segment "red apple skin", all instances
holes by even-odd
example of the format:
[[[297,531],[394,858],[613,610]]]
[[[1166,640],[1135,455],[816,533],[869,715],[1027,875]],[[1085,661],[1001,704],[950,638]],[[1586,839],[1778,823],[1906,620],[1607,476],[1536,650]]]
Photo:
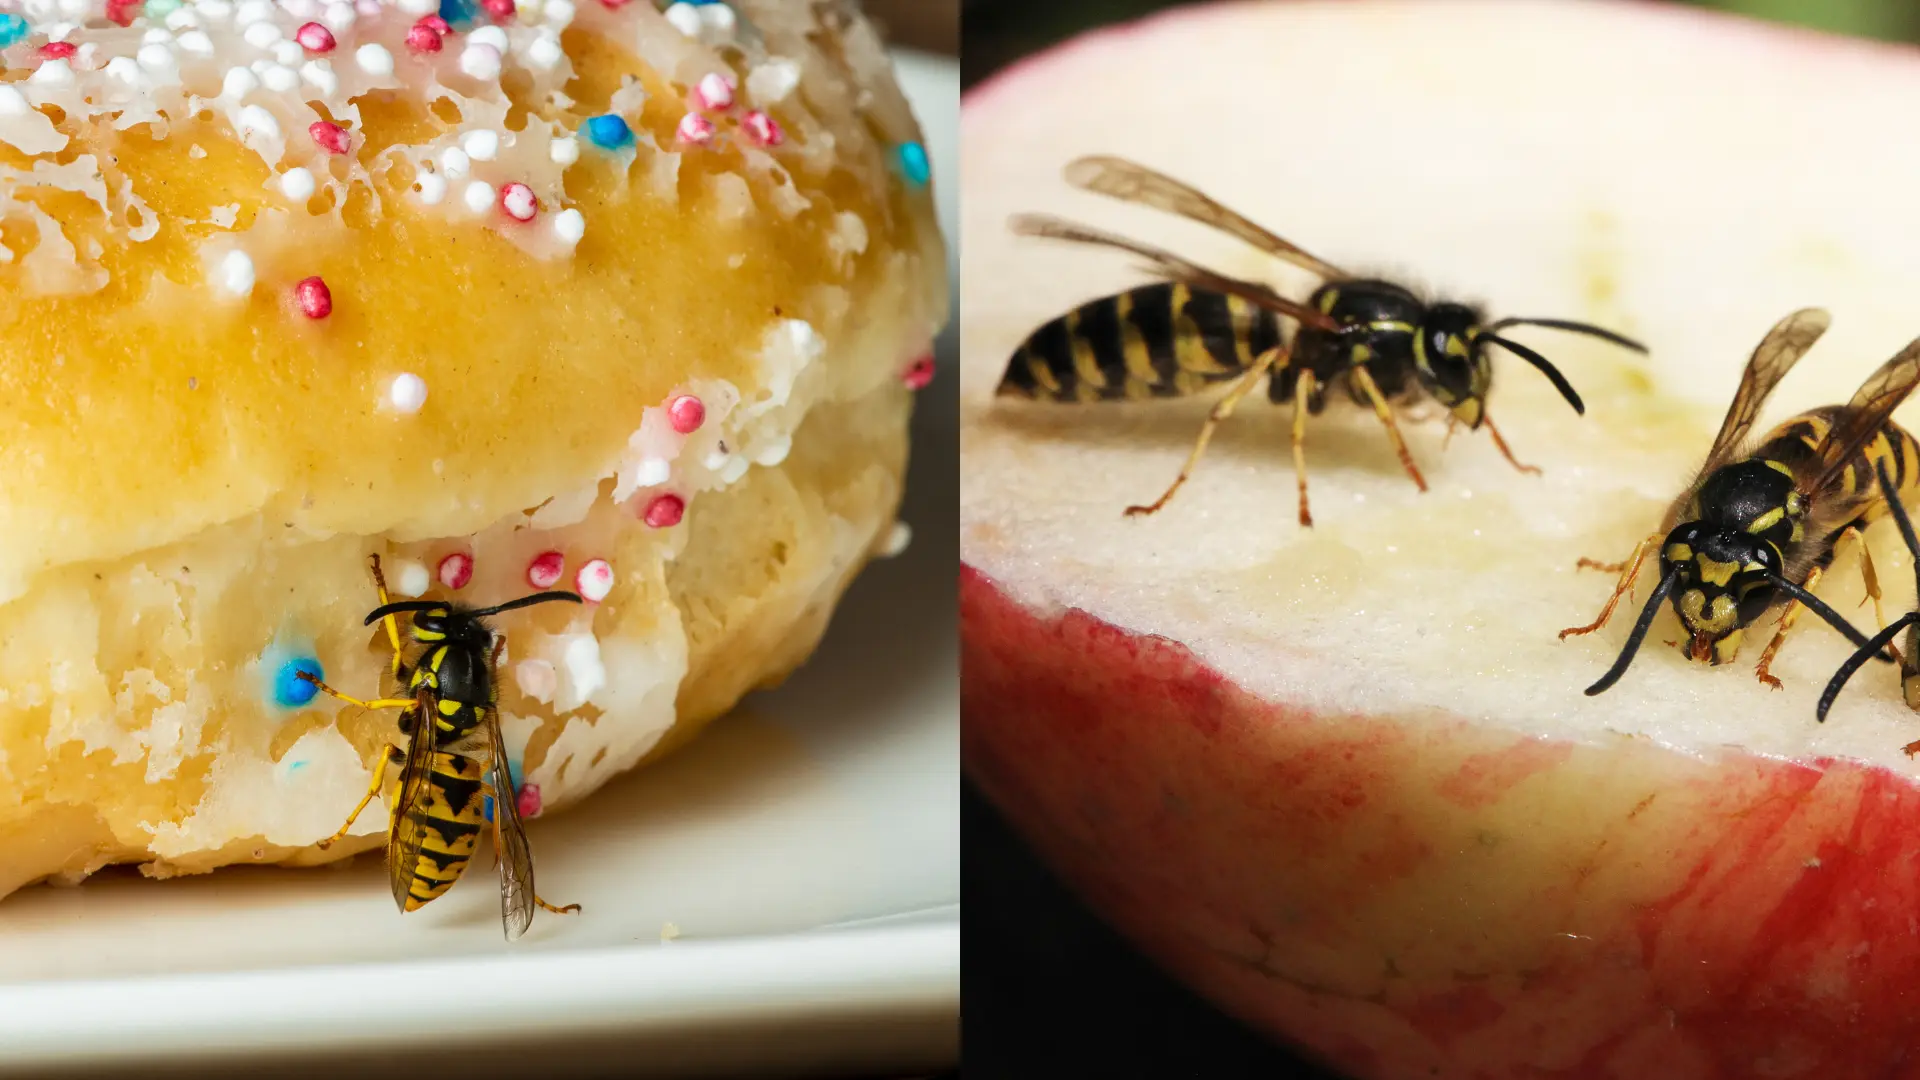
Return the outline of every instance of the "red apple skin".
[[[1796,763],[1732,751],[1707,760],[1626,736],[1598,747],[1514,735],[1449,717],[1441,705],[1425,716],[1319,716],[1253,699],[1168,640],[1132,635],[1080,611],[1030,611],[975,568],[961,567],[963,762],[983,791],[1089,903],[1168,970],[1237,1016],[1357,1078],[1920,1078],[1920,789],[1886,770],[1835,759]]]

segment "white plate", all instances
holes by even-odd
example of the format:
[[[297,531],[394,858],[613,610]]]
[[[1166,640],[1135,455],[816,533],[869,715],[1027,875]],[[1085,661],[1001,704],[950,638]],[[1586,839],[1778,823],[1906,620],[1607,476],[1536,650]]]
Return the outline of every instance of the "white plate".
[[[581,917],[541,916],[518,944],[502,940],[495,891],[472,879],[418,914],[396,914],[376,856],[335,871],[238,868],[163,883],[111,871],[77,888],[32,887],[0,902],[0,1073],[117,1067],[186,1069],[324,1067],[390,1071],[436,1064],[471,1074],[547,1075],[616,1061],[630,1074],[694,1076],[730,1068],[930,1068],[958,1061],[959,888],[955,333],[940,338],[940,376],[920,400],[904,515],[916,537],[904,556],[869,567],[848,595],[817,655],[780,690],[755,695],[674,758],[611,784],[578,810],[529,824],[545,894],[585,906]],[[959,75],[954,62],[901,51],[898,73],[926,131],[944,231],[954,236]],[[663,945],[665,923],[681,935]]]

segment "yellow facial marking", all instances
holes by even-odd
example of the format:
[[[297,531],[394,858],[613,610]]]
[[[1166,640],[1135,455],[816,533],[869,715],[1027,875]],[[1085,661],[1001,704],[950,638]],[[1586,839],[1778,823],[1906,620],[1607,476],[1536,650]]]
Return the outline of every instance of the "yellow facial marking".
[[[1470,350],[1465,340],[1457,336],[1449,335],[1446,344],[1446,353],[1451,356],[1459,357],[1464,359],[1470,355]]]
[[[1708,583],[1724,587],[1729,584],[1734,574],[1739,568],[1739,564],[1732,562],[1722,562],[1699,556],[1695,562],[1700,579]]]
[[[1737,613],[1737,606],[1731,597],[1725,594],[1717,595],[1710,604],[1702,590],[1688,589],[1680,598],[1680,611],[1687,626],[1691,631],[1709,634],[1717,634],[1734,630]]]
[[[1689,544],[1675,542],[1666,548],[1664,555],[1667,560],[1676,563],[1683,563],[1692,559],[1693,552]]]

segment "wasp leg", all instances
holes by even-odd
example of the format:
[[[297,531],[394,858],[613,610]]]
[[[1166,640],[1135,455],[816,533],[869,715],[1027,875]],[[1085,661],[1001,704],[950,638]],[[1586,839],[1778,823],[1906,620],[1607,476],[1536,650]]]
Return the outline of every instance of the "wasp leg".
[[[374,770],[371,783],[366,793],[349,815],[346,821],[334,835],[317,843],[319,849],[324,850],[345,837],[358,816],[383,789],[385,772],[389,764],[404,766],[405,758],[399,747],[388,744]]]
[[[1628,564],[1627,562],[1604,563],[1587,557],[1582,557],[1576,564],[1577,569],[1591,569],[1617,574],[1625,570]]]
[[[1286,366],[1287,352],[1282,348],[1276,347],[1263,354],[1240,381],[1211,410],[1187,459],[1174,481],[1156,501],[1149,505],[1128,507],[1124,513],[1128,516],[1155,514],[1166,505],[1177,491],[1190,477],[1210,440],[1217,425],[1231,416],[1239,401],[1271,370],[1276,371]]]
[[[1559,634],[1559,639],[1591,633],[1603,627],[1609,620],[1620,600],[1631,591],[1645,558],[1661,540],[1660,534],[1651,534],[1638,543],[1629,559],[1625,562],[1617,565],[1610,564],[1604,568],[1622,573],[1614,589],[1596,620],[1588,625],[1564,629]],[[1582,559],[1583,566],[1592,561]]]
[[[1491,419],[1490,415],[1483,415],[1483,423],[1488,429],[1496,447],[1505,459],[1517,470],[1522,473],[1537,475],[1541,475],[1542,471],[1539,467],[1519,462],[1514,456],[1508,445]]]
[[[417,703],[411,699],[385,699],[363,700],[343,694],[309,673],[302,671],[295,673],[301,678],[317,687],[322,693],[341,701],[370,710],[409,708]]]
[[[1354,365],[1351,377],[1369,399],[1379,419],[1386,427],[1395,449],[1405,470],[1421,492],[1426,492],[1428,488],[1403,439],[1389,403],[1381,392],[1364,365]]]
[[[560,906],[556,906],[546,901],[536,894],[534,898],[536,903],[546,911],[556,914],[572,914],[581,912],[581,906],[577,903]]]
[[[493,843],[495,854],[495,864],[497,867],[500,851],[504,850],[501,821],[503,816],[498,810],[499,793],[495,790],[492,795],[496,803],[496,810],[492,819]],[[581,905],[576,903],[562,906],[553,905],[542,898],[535,892],[534,900],[542,909],[555,914],[572,914],[581,912]]]
[[[382,620],[392,648],[391,672],[397,677],[402,667],[402,646],[395,615],[388,614]],[[390,601],[381,566],[379,555],[377,553],[369,555],[371,572],[379,598],[379,606],[385,607]]]
[[[1789,601],[1778,622],[1776,631],[1763,652],[1755,670],[1756,677],[1770,688],[1778,690],[1782,688],[1782,682],[1770,673],[1770,665],[1776,657],[1788,633],[1796,621],[1803,607],[1798,601]],[[1823,576],[1823,570],[1817,566],[1810,570],[1801,587],[1806,591],[1811,592]]]
[[[1298,519],[1301,526],[1312,527],[1308,496],[1308,482],[1304,450],[1304,439],[1308,414],[1308,400],[1314,387],[1315,378],[1312,372],[1304,370],[1296,376],[1291,442],[1298,487]]]

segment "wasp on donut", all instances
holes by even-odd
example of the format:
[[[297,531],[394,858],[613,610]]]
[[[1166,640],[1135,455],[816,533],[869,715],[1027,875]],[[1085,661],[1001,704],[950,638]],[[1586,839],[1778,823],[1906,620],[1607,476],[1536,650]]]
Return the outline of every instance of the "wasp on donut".
[[[577,913],[580,905],[554,906],[535,892],[533,865],[498,718],[495,671],[503,642],[484,621],[488,617],[526,606],[554,601],[583,602],[577,594],[563,591],[540,592],[480,610],[432,600],[390,602],[377,554],[369,562],[380,603],[365,619],[365,625],[383,621],[392,650],[391,676],[410,696],[360,700],[341,693],[306,671],[298,675],[331,697],[368,709],[399,709],[398,727],[407,749],[389,744],[374,770],[371,785],[339,831],[317,845],[323,850],[341,839],[371,800],[382,792],[388,766],[401,769],[388,829],[387,864],[392,895],[402,912],[410,912],[441,896],[461,875],[475,852],[480,831],[487,826],[486,797],[491,795],[493,844],[500,870],[502,920],[509,941],[528,930],[536,906],[555,913]],[[394,617],[410,612],[410,638],[423,649],[408,662]]]
[[[1920,445],[1889,418],[1920,381],[1920,338],[1875,370],[1846,405],[1813,409],[1779,424],[1754,447],[1747,444],[1754,421],[1774,387],[1829,327],[1829,313],[1810,307],[1777,322],[1752,355],[1718,434],[1693,482],[1671,503],[1657,531],[1641,540],[1625,563],[1609,565],[1583,559],[1580,565],[1620,573],[1614,589],[1594,623],[1561,631],[1561,640],[1604,627],[1652,550],[1660,551],[1661,576],[1613,665],[1586,693],[1597,696],[1616,683],[1632,661],[1662,603],[1670,599],[1685,631],[1678,646],[1689,659],[1719,665],[1736,658],[1747,627],[1784,602],[1778,626],[1754,670],[1758,679],[1776,690],[1781,684],[1768,670],[1802,608],[1812,610],[1859,647],[1869,640],[1812,593],[1844,540],[1855,542],[1868,595],[1883,626],[1877,575],[1860,533],[1899,500],[1920,493]],[[1882,465],[1891,465],[1893,483],[1883,491],[1873,478]]]
[[[1018,215],[1011,224],[1016,233],[1119,249],[1146,259],[1161,281],[1089,302],[1040,326],[1014,351],[996,393],[1068,404],[1190,396],[1229,379],[1235,384],[1211,411],[1176,479],[1153,504],[1128,507],[1127,515],[1152,514],[1166,505],[1195,469],[1216,427],[1264,377],[1270,402],[1293,405],[1292,446],[1298,487],[1300,525],[1311,526],[1304,448],[1306,418],[1321,413],[1330,387],[1343,382],[1354,403],[1371,406],[1385,428],[1405,470],[1423,493],[1427,486],[1397,427],[1393,409],[1423,392],[1450,410],[1450,422],[1487,428],[1502,456],[1522,472],[1540,471],[1516,460],[1486,411],[1493,373],[1486,349],[1498,345],[1540,369],[1578,414],[1585,408],[1574,388],[1544,356],[1500,333],[1515,326],[1544,327],[1593,336],[1642,353],[1645,346],[1597,326],[1560,319],[1506,318],[1492,323],[1466,303],[1425,301],[1398,283],[1349,275],[1182,182],[1118,156],[1078,158],[1065,169],[1067,182],[1084,190],[1172,213],[1215,228],[1314,274],[1323,280],[1303,304],[1281,296],[1267,286],[1222,275],[1158,248],[1044,215]],[[1283,316],[1299,324],[1290,347],[1280,329]]]

